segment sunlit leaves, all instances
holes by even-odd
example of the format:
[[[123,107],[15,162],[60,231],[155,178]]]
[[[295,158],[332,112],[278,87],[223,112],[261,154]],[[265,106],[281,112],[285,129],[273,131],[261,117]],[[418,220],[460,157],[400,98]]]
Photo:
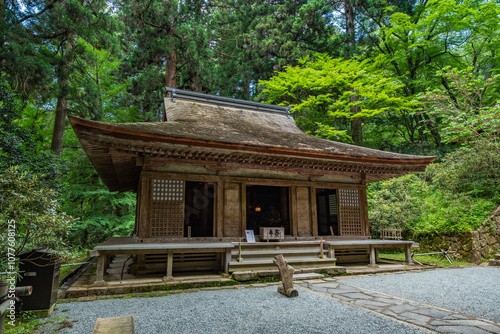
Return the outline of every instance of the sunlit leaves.
[[[325,54],[317,54],[311,58],[303,58],[299,60],[299,65],[287,67],[284,72],[279,72],[269,80],[260,82],[268,103],[276,103],[292,107],[292,111],[300,115],[307,114],[321,114],[336,119],[370,118],[390,110],[394,111],[403,108],[410,108],[412,103],[397,94],[402,86],[397,80],[387,77],[368,60],[360,61],[354,59],[346,60],[331,57]]]

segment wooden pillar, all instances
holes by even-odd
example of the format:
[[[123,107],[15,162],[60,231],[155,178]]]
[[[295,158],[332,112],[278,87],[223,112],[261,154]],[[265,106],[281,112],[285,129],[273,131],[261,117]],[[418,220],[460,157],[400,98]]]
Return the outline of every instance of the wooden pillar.
[[[226,248],[224,260],[224,272],[227,274],[229,274],[229,265],[231,261],[231,248]]]
[[[96,278],[95,283],[100,283],[104,282],[104,274],[106,267],[105,263],[106,261],[106,254],[100,252],[98,258],[96,273]]]
[[[167,259],[167,266],[166,275],[166,279],[172,279],[173,275],[172,273],[173,271],[173,250],[168,250]]]
[[[217,219],[216,220],[216,233],[215,235],[220,238],[224,236],[223,232],[224,222],[224,182],[219,180],[216,184],[216,215]]]
[[[137,236],[139,235],[140,217],[140,212],[139,212],[141,201],[141,190],[140,183],[142,182],[139,182],[139,183],[136,195],[136,203],[135,216],[134,235]]]
[[[312,236],[311,223],[310,195],[310,189],[304,186],[296,186],[296,202],[297,232],[297,236]]]
[[[143,238],[150,237],[151,233],[151,218],[152,196],[152,179],[148,177],[141,176],[140,180],[141,186],[140,184],[141,190],[140,192],[141,196],[139,203],[140,206],[139,211],[139,218],[138,237]]]
[[[243,233],[241,229],[242,225],[242,221],[241,217],[242,213],[241,206],[241,184],[237,183],[224,183],[224,214],[223,229],[224,237],[241,237]]]
[[[340,189],[336,189],[336,193],[337,213],[337,217],[338,231],[338,235],[341,236],[343,235],[343,226],[344,220],[341,207],[340,208],[341,197],[340,192],[341,190]]]
[[[290,231],[292,236],[298,236],[298,232],[297,211],[297,199],[296,186],[292,185],[290,188],[290,196],[291,216],[291,224]]]
[[[310,189],[310,204],[311,222],[311,226],[312,236],[318,236],[318,230],[317,209],[316,186],[311,186]]]
[[[372,244],[369,249],[370,255],[370,262],[369,267],[378,267],[376,263],[376,249]]]
[[[365,236],[371,236],[370,229],[368,212],[367,193],[366,186],[365,186],[359,191],[360,207],[360,211],[363,229],[363,232]]]
[[[335,257],[335,249],[333,245],[329,245],[329,252],[328,257],[334,259]]]
[[[412,244],[408,244],[406,245],[405,246],[405,263],[408,264],[412,264],[411,250]]]
[[[241,196],[240,194],[241,201],[241,205],[240,203],[241,209],[241,237],[245,237],[246,223],[247,214],[246,211],[246,184],[242,182],[241,187]]]

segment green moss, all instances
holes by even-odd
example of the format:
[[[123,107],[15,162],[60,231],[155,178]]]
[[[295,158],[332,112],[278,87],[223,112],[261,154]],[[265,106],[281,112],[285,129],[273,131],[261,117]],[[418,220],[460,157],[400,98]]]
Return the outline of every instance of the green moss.
[[[15,326],[12,326],[7,322],[11,320],[6,318],[4,326],[4,334],[19,334],[32,333],[36,331],[40,327],[49,323],[54,323],[58,324],[57,328],[65,328],[73,326],[70,322],[66,321],[67,316],[56,316],[48,318],[39,319],[30,312],[23,312],[16,317]]]

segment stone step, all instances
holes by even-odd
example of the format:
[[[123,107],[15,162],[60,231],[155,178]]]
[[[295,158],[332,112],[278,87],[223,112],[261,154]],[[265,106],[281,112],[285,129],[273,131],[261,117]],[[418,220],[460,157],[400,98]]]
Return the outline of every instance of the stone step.
[[[498,253],[494,255],[494,260],[500,260],[500,253]]]
[[[496,260],[490,259],[489,262],[489,266],[500,266],[500,260]]]
[[[346,268],[338,266],[329,266],[327,267],[312,267],[306,268],[304,267],[299,269],[295,268],[295,272],[293,276],[293,280],[308,279],[316,279],[316,276],[309,276],[310,274],[315,275],[320,275],[325,276],[322,274],[337,275],[341,275],[346,273]],[[245,281],[254,280],[265,277],[276,276],[281,274],[276,266],[272,269],[257,270],[241,271],[236,271],[232,273],[232,279],[239,281]]]
[[[299,274],[294,274],[293,276],[293,280],[304,280],[315,279],[319,279],[324,278],[324,275],[319,273],[303,273]]]

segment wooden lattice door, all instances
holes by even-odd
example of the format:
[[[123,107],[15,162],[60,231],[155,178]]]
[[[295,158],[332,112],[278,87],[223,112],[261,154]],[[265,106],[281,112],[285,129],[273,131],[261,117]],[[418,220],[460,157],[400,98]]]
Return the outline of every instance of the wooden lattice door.
[[[153,185],[151,223],[151,237],[160,237],[167,236],[184,237],[184,206],[185,182],[178,180],[153,179]]]
[[[363,235],[362,226],[362,215],[361,208],[360,191],[356,189],[339,189],[338,192],[339,224],[340,234],[346,236],[354,236]]]

